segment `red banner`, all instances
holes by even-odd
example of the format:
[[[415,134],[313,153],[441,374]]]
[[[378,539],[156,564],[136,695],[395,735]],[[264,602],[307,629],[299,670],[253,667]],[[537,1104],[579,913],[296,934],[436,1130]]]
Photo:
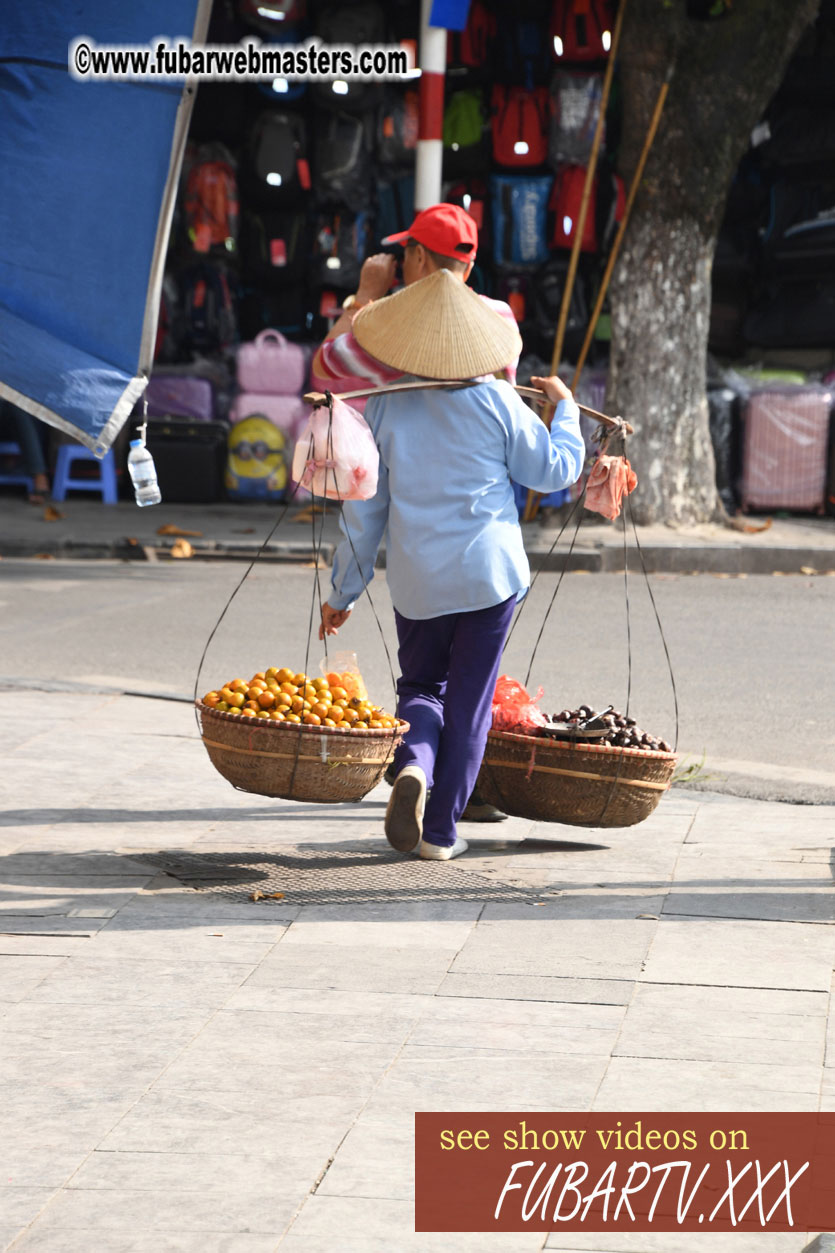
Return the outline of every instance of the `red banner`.
[[[835,1230],[835,1113],[432,1113],[415,1113],[415,1230],[420,1231],[725,1231],[814,1232]]]

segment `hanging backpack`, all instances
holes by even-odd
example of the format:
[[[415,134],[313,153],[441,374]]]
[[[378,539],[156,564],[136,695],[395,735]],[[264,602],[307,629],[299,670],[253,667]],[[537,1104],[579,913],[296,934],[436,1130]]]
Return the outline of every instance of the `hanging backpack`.
[[[274,106],[281,109],[302,99],[308,90],[308,81],[286,78],[281,72],[280,64],[278,70],[272,78],[259,81],[254,84],[261,94],[267,97]],[[282,26],[274,38],[262,40],[262,48],[265,55],[274,54],[278,64],[283,52],[303,42],[308,35],[303,26],[286,32]]]
[[[467,24],[463,31],[447,31],[447,75],[452,78],[474,80],[489,76],[490,58],[493,50],[496,32],[496,18],[481,0],[471,0],[468,13]]]
[[[551,241],[552,248],[573,248],[587,170],[580,166],[565,166],[558,171],[549,202],[549,210],[554,216],[554,225]],[[585,219],[581,247],[582,251],[595,252],[599,249],[596,226],[596,207],[597,177],[595,176],[591,189]]]
[[[549,251],[546,235],[547,207],[553,180],[550,176],[524,178],[493,175],[491,179],[493,230],[493,253],[496,264],[521,265],[537,265],[548,259]]]
[[[360,269],[366,254],[368,220],[366,213],[353,214],[345,210],[332,210],[321,213],[315,222],[311,264],[311,283],[318,288],[332,288],[341,291],[355,291],[359,283]]]
[[[521,87],[508,87],[496,85],[492,95],[492,133],[493,157],[497,164],[510,167],[529,167],[545,164],[548,154],[549,98],[547,88],[538,88],[531,91]]]
[[[550,24],[550,42],[553,55],[558,61],[583,62],[600,60],[609,55],[613,25],[612,5],[609,0],[554,0]]]
[[[249,161],[253,201],[268,207],[283,207],[298,204],[311,184],[309,166],[307,160],[307,133],[304,117],[287,112],[275,112],[270,110],[261,114],[255,123],[250,140]]]
[[[341,48],[355,48],[359,45],[377,45],[386,43],[387,25],[383,6],[373,0],[364,0],[360,3],[347,3],[343,1],[322,10],[315,25],[315,34],[319,43]],[[372,79],[341,79],[336,75],[329,79],[315,80],[312,85],[312,94],[317,104],[329,109],[344,110],[365,110],[378,105],[381,94],[380,84]]]
[[[446,106],[443,121],[443,165],[445,177],[454,177],[473,172],[478,173],[487,162],[487,151],[485,143],[486,129],[486,119],[482,92],[477,88],[453,92]]]
[[[535,5],[516,0],[513,4],[506,4],[501,7],[495,43],[494,74],[496,81],[507,84],[523,86],[530,89],[539,84],[547,83],[552,64],[543,29],[543,20]]]
[[[368,209],[372,199],[373,176],[372,154],[368,123],[364,118],[341,112],[321,115],[317,121],[314,160],[318,204],[339,203],[356,213]]]
[[[242,269],[251,282],[278,286],[295,283],[302,278],[309,254],[309,233],[306,213],[299,211],[277,211],[263,210],[244,214],[241,242]]]
[[[379,163],[385,165],[401,165],[413,162],[416,154],[419,125],[419,99],[417,90],[400,91],[395,88],[387,88],[378,115],[376,145],[376,155]]]
[[[375,238],[380,245],[383,239],[404,229],[404,225],[412,221],[414,217],[415,183],[415,176],[410,173],[397,178],[380,180],[377,185],[377,211],[375,217]]]
[[[290,27],[303,21],[306,15],[306,0],[238,0],[238,9],[240,16],[245,23],[269,35],[287,31]]]
[[[534,286],[535,296],[535,327],[543,353],[550,356],[553,345],[553,339],[560,315],[569,264],[568,258],[553,258],[537,273]],[[586,278],[581,269],[576,272],[569,305],[564,348],[569,355],[573,355],[580,347],[588,323],[589,307],[586,291]]]
[[[181,283],[181,301],[183,313],[183,346],[195,352],[217,352],[229,347],[235,341],[235,317],[232,296],[225,270],[220,266],[207,261],[188,267],[183,273]]]
[[[204,254],[216,249],[228,253],[234,252],[237,244],[239,209],[238,189],[234,163],[230,153],[221,144],[206,144],[199,148],[185,175],[184,206],[186,231],[193,250]]]
[[[554,72],[551,82],[551,119],[549,137],[549,160],[554,167],[564,163],[583,165],[588,164],[602,101],[602,76],[595,73],[572,72],[559,69]],[[605,144],[605,127],[601,140]]]
[[[518,324],[526,322],[533,316],[534,306],[534,281],[532,272],[524,270],[516,271],[511,270],[499,272],[496,292],[497,298],[508,304]]]

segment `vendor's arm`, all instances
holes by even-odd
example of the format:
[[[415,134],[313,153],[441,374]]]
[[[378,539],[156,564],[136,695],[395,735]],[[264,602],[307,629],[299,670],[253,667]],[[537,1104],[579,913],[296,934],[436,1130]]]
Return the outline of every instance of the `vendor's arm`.
[[[362,266],[359,285],[352,305],[342,313],[329,332],[316,354],[312,364],[313,372],[324,378],[369,377],[346,366],[356,364],[353,360],[342,360],[343,353],[331,349],[330,344],[342,338],[350,338],[350,344],[342,346],[347,348],[346,357],[365,356],[350,333],[354,316],[366,305],[386,295],[394,280],[396,269],[396,258],[389,254],[382,253],[369,256]],[[378,369],[386,369],[372,359],[368,358]]]
[[[389,505],[388,472],[380,462],[377,492],[370,500],[344,502],[339,526],[345,537],[336,549],[331,577],[332,589],[328,599],[328,605],[332,611],[350,611],[366,586],[374,577],[375,560],[387,526]]]
[[[545,493],[571,485],[580,477],[585,456],[585,444],[579,427],[579,410],[571,392],[557,376],[546,378],[536,377],[531,380],[534,385],[545,391],[549,399],[557,405],[549,430],[542,421],[520,402],[522,412],[511,428],[508,452],[508,467],[512,478],[525,487]]]

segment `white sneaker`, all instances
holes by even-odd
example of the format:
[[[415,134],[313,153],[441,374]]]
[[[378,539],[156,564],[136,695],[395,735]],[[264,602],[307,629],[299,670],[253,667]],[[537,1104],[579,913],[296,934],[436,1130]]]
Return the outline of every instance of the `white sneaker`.
[[[419,766],[409,765],[401,770],[393,785],[384,820],[384,828],[389,844],[399,852],[410,852],[416,850],[422,839],[422,827],[427,788],[425,773]]]
[[[431,843],[422,839],[414,850],[415,854],[423,859],[434,860],[449,860],[466,852],[469,846],[465,839],[457,835],[455,842],[452,846],[443,846]]]

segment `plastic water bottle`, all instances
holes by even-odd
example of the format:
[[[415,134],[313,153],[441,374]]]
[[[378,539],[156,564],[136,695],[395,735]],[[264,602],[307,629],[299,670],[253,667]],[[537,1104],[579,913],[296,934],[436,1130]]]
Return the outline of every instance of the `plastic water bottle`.
[[[141,507],[160,503],[162,498],[158,484],[154,462],[151,454],[141,439],[130,440],[130,449],[127,461],[129,473],[134,487],[136,504]]]

